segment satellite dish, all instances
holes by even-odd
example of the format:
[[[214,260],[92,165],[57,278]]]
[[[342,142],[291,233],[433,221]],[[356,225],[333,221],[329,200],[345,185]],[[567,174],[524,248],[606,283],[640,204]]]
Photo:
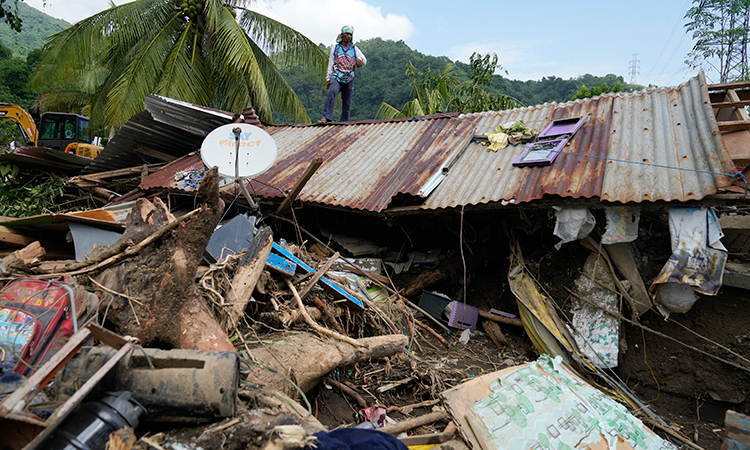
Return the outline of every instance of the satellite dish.
[[[242,178],[252,177],[266,171],[273,163],[277,156],[277,147],[275,141],[267,132],[260,128],[252,125],[241,123],[234,123],[221,126],[210,132],[203,141],[201,148],[201,158],[207,169],[217,165],[219,174],[225,177],[233,178],[237,177]],[[239,152],[237,152],[237,141],[235,131],[239,127]]]

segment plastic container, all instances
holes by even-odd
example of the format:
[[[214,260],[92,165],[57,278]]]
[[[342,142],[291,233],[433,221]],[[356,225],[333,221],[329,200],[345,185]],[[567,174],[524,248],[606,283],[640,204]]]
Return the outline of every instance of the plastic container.
[[[146,411],[138,402],[132,399],[128,391],[108,393],[100,400],[83,404],[76,415],[71,417],[53,433],[47,441],[45,448],[49,450],[100,450],[105,448],[111,433],[127,426],[135,429],[138,425],[138,417]]]

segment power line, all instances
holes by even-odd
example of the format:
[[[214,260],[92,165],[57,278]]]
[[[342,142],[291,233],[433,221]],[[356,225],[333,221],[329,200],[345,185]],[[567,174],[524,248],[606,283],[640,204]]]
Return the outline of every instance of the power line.
[[[688,6],[692,0],[686,0],[686,2],[682,9],[682,11],[678,17],[677,21],[675,23],[669,36],[656,61],[652,64],[651,68],[645,78],[648,79],[654,70],[658,65],[661,59],[668,47],[674,35],[681,23]]]

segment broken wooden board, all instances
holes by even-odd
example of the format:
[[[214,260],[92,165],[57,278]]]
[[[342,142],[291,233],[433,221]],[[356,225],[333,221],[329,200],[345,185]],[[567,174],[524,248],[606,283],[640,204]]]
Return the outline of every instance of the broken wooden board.
[[[491,450],[513,448],[589,448],[593,450],[624,449],[664,449],[673,447],[646,427],[624,407],[590,385],[562,363],[560,358],[552,359],[544,355],[535,362],[508,368],[479,377],[443,392],[441,396],[465,440],[475,449]]]
[[[45,250],[37,240],[20,250],[15,251],[2,259],[0,262],[0,271],[8,272],[13,269],[27,266],[37,261],[45,255]]]
[[[258,232],[251,242],[244,255],[237,267],[230,285],[229,298],[232,305],[231,309],[226,311],[222,325],[226,333],[232,333],[237,326],[249,302],[258,280],[262,273],[271,250],[273,239],[270,227],[264,226]]]
[[[635,263],[633,252],[630,243],[617,243],[606,245],[607,252],[615,266],[622,276],[630,282],[632,287],[631,296],[634,301],[633,307],[637,312],[638,316],[640,316],[649,310],[653,305],[647,290],[641,276]]]
[[[325,289],[334,295],[347,300],[360,308],[364,308],[363,303],[358,299],[344,290],[338,285],[324,276],[320,278],[320,282]],[[273,244],[273,250],[279,253],[280,255],[293,262],[301,269],[308,273],[315,273],[316,271],[312,268],[275,242]]]
[[[287,259],[273,253],[270,253],[266,261],[266,268],[271,270],[284,276],[290,277],[294,275],[296,271],[296,265]]]
[[[750,450],[750,416],[744,415],[728,409],[725,414],[725,432],[721,449],[736,450]]]

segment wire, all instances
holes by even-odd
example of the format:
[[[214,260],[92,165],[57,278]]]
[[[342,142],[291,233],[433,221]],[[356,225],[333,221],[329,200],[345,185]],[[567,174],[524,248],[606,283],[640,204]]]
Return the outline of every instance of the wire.
[[[654,69],[659,63],[664,53],[668,47],[677,29],[681,22],[684,17],[684,13],[688,6],[692,0],[687,0],[684,7],[682,8],[682,12],[675,23],[671,32],[663,48],[658,56],[656,61],[653,64],[651,69],[648,73],[645,78],[649,78]]]
[[[677,167],[640,161],[635,161],[592,155],[560,150],[548,150],[552,153],[557,153],[601,160],[608,162],[610,161],[624,163],[641,165],[683,171],[727,176],[736,178],[740,172],[732,173],[716,172],[698,169]],[[435,124],[430,123],[430,126],[444,130],[459,136],[468,138],[469,136],[463,135]],[[517,148],[521,148],[530,149],[534,147],[533,142],[531,145],[509,144],[510,145]],[[747,184],[743,175],[741,180],[745,181],[747,191]]]

